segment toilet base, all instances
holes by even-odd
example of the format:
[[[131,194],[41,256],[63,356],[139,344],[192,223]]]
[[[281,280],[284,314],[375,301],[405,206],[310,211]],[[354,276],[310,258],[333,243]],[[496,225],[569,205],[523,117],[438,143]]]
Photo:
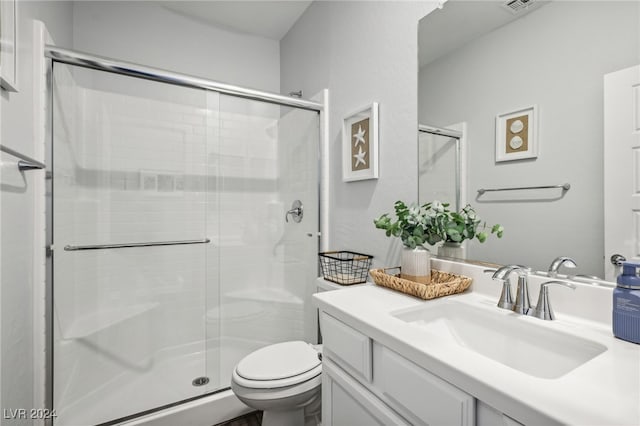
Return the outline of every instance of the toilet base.
[[[250,407],[263,411],[262,426],[317,426],[320,421],[321,405],[320,376],[295,388],[299,393],[290,394],[292,389],[279,392],[272,390],[265,392],[265,390],[244,388],[232,381],[232,389],[240,400]],[[280,393],[279,396],[273,393]]]
[[[263,411],[262,426],[300,426],[305,424],[304,408],[299,408],[301,409],[286,411]]]

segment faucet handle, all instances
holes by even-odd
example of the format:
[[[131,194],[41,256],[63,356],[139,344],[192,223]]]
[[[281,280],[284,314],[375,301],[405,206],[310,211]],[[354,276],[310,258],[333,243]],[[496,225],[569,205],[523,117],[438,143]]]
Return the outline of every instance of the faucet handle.
[[[492,279],[499,282],[503,283],[502,291],[497,306],[503,309],[511,310],[513,307],[513,297],[511,291],[511,287],[509,279],[509,275],[512,270],[504,267],[497,270],[495,269],[486,269],[482,272],[493,274]]]
[[[549,301],[548,287],[551,285],[561,285],[575,290],[576,286],[571,283],[560,281],[550,281],[543,283],[540,287],[540,291],[537,304],[535,308],[529,311],[528,315],[533,316],[540,319],[547,320],[552,320],[556,319]]]
[[[508,278],[500,279],[502,278],[495,278],[496,281],[501,281],[503,285],[501,294],[499,300],[497,304],[498,307],[504,309],[512,310],[514,305],[513,297],[511,291],[511,286],[510,282]]]

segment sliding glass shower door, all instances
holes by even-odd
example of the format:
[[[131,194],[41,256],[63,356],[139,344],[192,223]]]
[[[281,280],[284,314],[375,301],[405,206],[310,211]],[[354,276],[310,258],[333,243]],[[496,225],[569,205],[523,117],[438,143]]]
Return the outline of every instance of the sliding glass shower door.
[[[451,209],[456,211],[462,208],[461,202],[462,190],[461,163],[462,165],[460,142],[458,138],[428,132],[420,130],[418,134],[418,200],[421,204],[437,200],[444,203],[449,203]]]
[[[303,337],[307,288],[315,276],[318,220],[318,113],[194,89],[56,63],[53,68],[53,341],[53,403],[58,415],[55,425],[100,424],[230,387],[231,368],[246,354],[266,344]],[[302,221],[287,213],[296,199],[304,205]]]
[[[217,287],[215,249],[205,243],[216,226],[206,208],[217,192],[209,190],[207,155],[214,144],[218,95],[201,90],[172,86],[55,63],[54,70],[53,118],[54,312],[54,401],[60,425],[96,424],[188,398],[203,391],[191,385],[193,379],[207,376],[204,317],[208,298],[208,282]]]
[[[294,339],[304,340],[305,334],[304,307],[309,301],[308,289],[315,279],[317,270],[318,206],[318,151],[319,126],[318,113],[221,95],[219,141],[216,157],[219,197],[219,231],[218,235],[220,299],[214,309],[220,313],[219,329],[212,334],[221,336],[220,366],[221,382],[229,386],[232,369],[241,357],[264,345]],[[298,221],[294,214],[285,214],[300,200],[302,211]]]

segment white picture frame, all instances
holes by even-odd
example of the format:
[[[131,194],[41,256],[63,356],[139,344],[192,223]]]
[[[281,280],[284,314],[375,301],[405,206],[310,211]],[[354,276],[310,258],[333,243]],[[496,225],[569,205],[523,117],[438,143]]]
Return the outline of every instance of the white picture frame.
[[[342,135],[342,147],[343,181],[347,182],[371,179],[376,179],[379,177],[378,138],[379,116],[379,106],[377,102],[373,102],[372,104],[348,114],[343,120]]]
[[[538,135],[537,104],[523,108],[517,109],[513,111],[497,115],[496,120],[495,161],[500,162],[537,158],[538,154]]]
[[[18,64],[17,57],[17,0],[2,0],[0,3],[0,87],[5,90],[13,92],[18,92],[17,79],[17,68]]]

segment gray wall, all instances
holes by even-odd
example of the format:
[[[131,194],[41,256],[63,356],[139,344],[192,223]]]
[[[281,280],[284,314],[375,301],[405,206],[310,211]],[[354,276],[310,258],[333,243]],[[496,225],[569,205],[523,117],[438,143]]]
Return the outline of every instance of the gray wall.
[[[400,247],[397,243],[385,237],[383,232],[375,229],[373,219],[383,213],[392,211],[395,200],[415,201],[416,197],[417,175],[416,155],[417,147],[417,24],[419,19],[435,8],[437,2],[314,2],[292,29],[281,41],[281,88],[284,93],[302,88],[306,94],[313,94],[324,88],[330,88],[330,156],[328,160],[330,169],[330,216],[329,249],[348,249],[375,255],[374,265],[385,266],[396,264]],[[342,182],[341,149],[341,128],[344,115],[375,101],[379,101],[380,179],[346,183]]]
[[[73,49],[95,54],[206,78],[237,85],[275,92],[279,92],[279,42],[265,38],[237,33],[217,28],[183,16],[163,7],[160,2],[140,1],[78,1],[74,6]]]
[[[24,179],[17,171],[16,158],[3,153],[0,174],[0,321],[1,328],[0,347],[0,406],[4,409],[43,408],[42,354],[36,351],[42,350],[42,323],[41,300],[34,299],[43,292],[38,287],[44,284],[38,280],[43,266],[34,263],[34,252],[43,253],[44,247],[34,247],[37,233],[43,230],[35,228],[35,223],[42,223],[36,215],[43,215],[43,200],[36,196],[36,188],[44,175],[42,171],[24,173]],[[0,143],[32,157],[43,148],[37,145],[35,111],[43,106],[34,104],[33,19],[45,21],[50,33],[57,42],[67,46],[71,45],[72,8],[69,2],[28,2],[18,2],[18,93],[9,93],[3,90],[0,96]],[[29,419],[17,420],[5,419],[3,415],[2,424],[33,424]]]
[[[467,45],[421,69],[419,114],[421,122],[442,125],[464,121],[468,123],[469,154],[468,169],[468,201],[474,205],[482,218],[492,223],[501,223],[506,229],[503,240],[490,239],[483,245],[475,243],[468,248],[468,257],[500,263],[521,263],[545,270],[553,258],[560,255],[572,256],[578,261],[579,273],[603,275],[603,75],[639,63],[639,2],[561,2],[555,1]],[[539,157],[535,160],[495,163],[495,115],[534,104],[539,107]],[[477,188],[485,188],[571,183],[571,190],[561,199],[543,200],[560,192],[505,193],[499,198],[504,202],[484,202],[498,198],[487,194],[476,200]],[[524,196],[536,201],[522,201]]]

